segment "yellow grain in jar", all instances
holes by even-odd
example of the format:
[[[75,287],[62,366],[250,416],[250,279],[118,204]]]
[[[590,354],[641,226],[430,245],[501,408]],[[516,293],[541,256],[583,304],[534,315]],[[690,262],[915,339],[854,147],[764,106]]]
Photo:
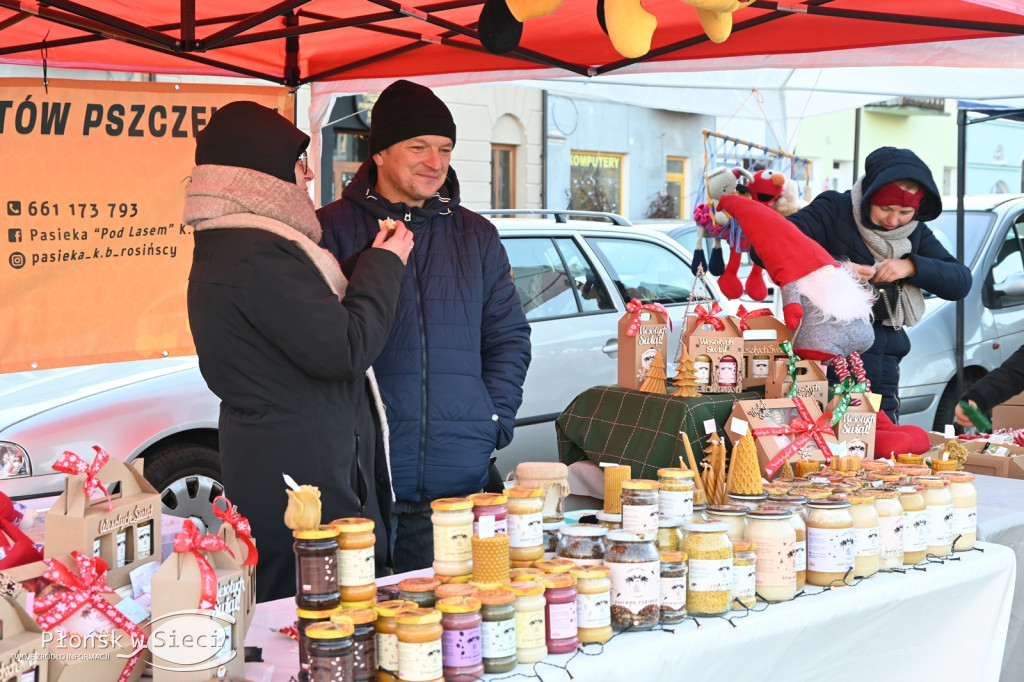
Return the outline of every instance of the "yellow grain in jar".
[[[710,616],[721,615],[730,610],[732,597],[732,580],[733,558],[732,543],[727,533],[728,525],[722,522],[695,520],[684,524],[685,535],[683,549],[687,556],[688,579],[687,602],[687,613],[696,616]]]
[[[660,516],[679,517],[684,521],[690,520],[693,515],[694,492],[695,486],[694,482],[695,472],[687,469],[675,468],[664,468],[657,471],[660,488],[659,503],[659,512]]]
[[[668,551],[678,551],[682,538],[682,524],[687,520],[677,516],[660,516],[658,522],[658,529],[657,542],[659,551],[663,552]]]

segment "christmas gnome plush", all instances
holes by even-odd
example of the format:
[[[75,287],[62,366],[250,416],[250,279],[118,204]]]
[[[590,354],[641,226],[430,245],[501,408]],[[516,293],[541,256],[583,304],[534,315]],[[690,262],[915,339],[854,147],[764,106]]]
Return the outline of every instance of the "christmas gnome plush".
[[[794,350],[801,358],[826,362],[837,356],[847,357],[854,352],[863,352],[874,344],[874,333],[870,317],[872,298],[870,290],[858,282],[848,264],[841,265],[817,243],[802,233],[794,224],[766,205],[739,195],[721,197],[718,205],[737,220],[772,280],[781,287],[785,323],[794,333]],[[894,425],[884,411],[878,413],[875,451],[877,456],[889,456],[893,453],[924,453],[931,447],[925,430],[911,425]]]

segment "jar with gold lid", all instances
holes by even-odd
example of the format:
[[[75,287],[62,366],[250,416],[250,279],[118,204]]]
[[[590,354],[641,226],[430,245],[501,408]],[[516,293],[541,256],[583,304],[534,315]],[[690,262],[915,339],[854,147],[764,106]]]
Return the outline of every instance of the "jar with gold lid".
[[[611,592],[611,613],[613,626],[622,629],[651,629],[659,620],[660,587],[659,582],[660,559],[654,534],[638,534],[622,530],[608,532],[609,547],[603,563],[610,568]]]
[[[444,583],[438,586],[435,590],[435,596],[436,600],[454,597],[473,597],[478,592],[480,588],[471,582],[465,583]]]
[[[605,643],[612,637],[610,602],[610,569],[603,565],[588,565],[575,568],[570,573],[577,581],[577,614],[578,636],[580,643]]]
[[[685,553],[677,551],[660,551],[660,624],[665,625],[672,625],[682,622],[686,616],[687,557]]]
[[[338,607],[326,610],[318,610],[296,609],[296,627],[299,661],[298,682],[309,682],[308,643],[305,632],[306,628],[315,623],[321,623],[330,622],[331,614],[336,611]]]
[[[694,485],[695,472],[687,469],[675,468],[663,468],[658,470],[659,496],[659,512],[660,516],[679,517],[684,521],[692,519],[695,484]]]
[[[404,682],[443,682],[443,665],[441,612],[432,608],[428,609],[420,608],[401,612],[396,615],[399,662],[398,678]]]
[[[516,486],[506,490],[508,498],[508,527],[510,560],[514,567],[524,567],[544,557],[543,521],[544,489],[537,487],[524,487]]]
[[[607,539],[608,529],[602,526],[590,524],[568,524],[561,527],[559,531],[559,538],[555,551],[556,557],[570,560],[581,566],[590,565],[603,565],[604,555],[608,548]]]
[[[715,616],[724,614],[730,610],[732,599],[732,579],[733,561],[732,542],[728,535],[728,524],[722,522],[693,520],[684,524],[683,550],[687,557],[688,580],[687,599],[687,613],[693,616]]]
[[[854,524],[854,548],[855,560],[853,577],[858,578],[864,578],[872,576],[880,569],[880,525],[874,497],[867,494],[851,494],[847,498],[851,504],[850,511]]]
[[[659,510],[659,485],[657,481],[641,479],[628,479],[622,482],[621,496],[622,514],[622,530],[635,533],[657,533]]]
[[[854,566],[854,536],[853,519],[850,513],[850,502],[844,499],[826,498],[808,501],[807,534],[807,583],[819,586],[840,586],[846,584],[852,573]]]
[[[733,540],[733,579],[731,609],[739,611],[751,608],[756,604],[757,592],[756,576],[757,564],[756,543],[745,540]]]
[[[375,626],[377,670],[377,682],[398,682],[398,653],[397,624],[396,617],[398,613],[418,608],[414,602],[398,599],[379,602],[373,607],[377,615]]]
[[[789,494],[787,495],[770,495],[762,505],[762,508],[781,508],[792,512],[790,522],[794,529],[796,540],[794,546],[794,562],[796,573],[796,585],[798,591],[804,588],[806,581],[806,509],[807,497],[801,494]]]
[[[482,517],[491,517],[491,521],[485,520],[485,523],[493,523],[493,532],[497,534],[507,534],[507,516],[508,512],[507,505],[508,498],[505,494],[482,492],[469,495],[466,497],[473,502],[473,510],[474,514],[473,531],[474,535],[480,535],[479,525]]]
[[[544,586],[536,582],[512,582],[508,588],[517,596],[514,603],[515,613],[515,629],[517,654],[517,662],[521,664],[533,663],[541,660],[547,655],[545,605]]]
[[[375,580],[375,555],[374,550],[375,540],[374,529],[375,523],[372,519],[357,517],[347,517],[332,521],[331,526],[338,529],[338,577],[341,602],[348,603],[369,601],[375,597],[377,590]]]
[[[309,679],[317,681],[324,680],[354,680],[353,643],[354,626],[350,623],[326,621],[312,624],[306,629],[307,647],[307,659],[309,663]]]
[[[966,551],[972,549],[976,541],[977,523],[977,491],[974,484],[975,474],[967,472],[943,472],[938,475],[950,482],[950,489],[953,499],[953,520],[954,551]]]
[[[532,567],[511,568],[509,574],[510,582],[514,582],[533,581],[544,574],[543,570],[530,566]]]
[[[481,627],[482,621],[480,601],[474,597],[455,596],[439,599],[434,607],[441,612],[443,676],[447,682],[472,682],[480,679],[484,672],[481,643]]]
[[[904,518],[899,489],[886,487],[868,491],[874,499],[875,508],[879,518],[879,569],[889,571],[903,567],[904,562],[903,535]]]
[[[332,613],[331,618],[332,623],[349,623],[353,624],[352,646],[354,682],[368,682],[376,679],[377,668],[376,653],[376,626],[377,612],[371,608],[345,608]]]
[[[922,492],[926,507],[926,552],[937,557],[944,557],[952,551],[953,539],[953,499],[948,480],[938,476],[920,476],[913,481],[925,487]]]
[[[316,529],[293,531],[296,568],[296,603],[299,608],[315,611],[330,609],[339,606],[341,599],[338,584],[337,569],[338,547],[338,531],[334,526],[323,525]]]
[[[922,464],[899,464],[894,468],[894,472],[902,474],[907,477],[927,476],[931,474],[931,470],[926,466]]]
[[[400,592],[399,597],[403,600],[415,602],[421,608],[432,608],[436,601],[436,596],[435,592],[437,588],[441,583],[438,579],[425,577],[414,577],[401,580],[398,584]]]
[[[757,593],[768,602],[779,602],[793,599],[797,591],[796,556],[796,530],[792,523],[794,512],[780,507],[765,507],[749,511],[745,539],[756,544],[756,579]]]
[[[505,587],[479,591],[476,596],[481,603],[481,646],[484,671],[489,674],[510,672],[516,667],[515,609],[514,604],[517,595]]]
[[[471,539],[473,534],[474,512],[474,501],[464,498],[442,498],[431,502],[432,516],[434,556],[433,569],[436,574],[450,576],[468,575],[472,573],[472,548]]]
[[[927,552],[927,534],[926,504],[922,492],[924,488],[921,484],[910,483],[899,486],[900,496],[899,500],[903,510],[904,521],[903,526],[903,533],[904,565],[915,565],[925,560]]]
[[[722,505],[709,505],[705,511],[705,515],[709,521],[716,521],[726,523],[728,528],[728,535],[731,539],[740,540],[744,539],[744,535],[746,526],[746,516],[749,509],[746,505],[728,504]]]
[[[566,558],[556,558],[549,560],[541,560],[534,563],[534,568],[538,568],[545,574],[557,574],[561,573],[566,574],[570,572],[573,568],[577,567],[577,563],[574,560]],[[538,576],[538,579],[544,576]]]
[[[576,650],[580,643],[578,636],[577,611],[577,598],[576,577],[567,573],[553,573],[538,578],[537,582],[544,586],[546,635],[546,644],[549,654],[569,653]]]

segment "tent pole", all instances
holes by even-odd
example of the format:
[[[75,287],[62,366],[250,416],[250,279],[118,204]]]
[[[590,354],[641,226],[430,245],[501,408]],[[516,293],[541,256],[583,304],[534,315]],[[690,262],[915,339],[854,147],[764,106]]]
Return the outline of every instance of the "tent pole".
[[[966,176],[966,140],[967,110],[959,108],[957,119],[958,132],[957,151],[958,162],[957,169],[957,226],[956,257],[959,262],[964,263],[965,248],[964,221],[965,223],[964,203]],[[958,399],[964,393],[964,318],[965,308],[964,301],[961,297],[956,303],[955,349],[956,371],[956,395]]]
[[[856,183],[859,176],[860,143],[861,139],[861,107],[855,108],[854,135],[853,162],[853,175],[851,181],[851,187]]]

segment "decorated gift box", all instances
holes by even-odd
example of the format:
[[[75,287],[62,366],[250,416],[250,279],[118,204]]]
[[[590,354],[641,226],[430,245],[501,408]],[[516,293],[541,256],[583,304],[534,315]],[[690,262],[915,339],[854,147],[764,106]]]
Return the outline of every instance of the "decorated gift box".
[[[183,531],[175,535],[174,554],[168,557],[152,576],[152,627],[151,636],[158,646],[150,646],[153,668],[153,679],[157,682],[186,682],[230,677],[240,679],[244,677],[244,660],[246,577],[221,537],[214,535],[202,535],[190,520],[185,520]],[[190,630],[201,632],[206,637],[190,647],[172,637],[176,618],[182,618],[181,611],[188,613]],[[185,670],[181,663],[196,656],[196,647],[200,645],[206,655],[202,665]]]
[[[258,560],[258,553],[249,522],[225,496],[214,499],[213,508],[215,515],[223,521],[218,533],[228,550],[239,561],[244,579],[242,605],[244,632],[247,632],[254,614],[256,604],[255,587],[255,571]]]
[[[840,444],[846,456],[856,456],[862,459],[873,459],[875,455],[877,417],[882,396],[870,392],[870,385],[866,377],[859,355],[854,354],[849,362],[843,358],[838,358],[832,362],[840,381],[829,390],[833,396],[828,405],[827,410],[833,413],[833,427]]]
[[[628,389],[638,390],[643,383],[646,375],[652,368],[655,358],[660,353],[663,362],[667,356],[667,341],[672,324],[667,310],[659,304],[653,303],[645,304],[634,298],[627,305],[627,312],[620,320],[618,326],[618,385]]]
[[[48,682],[50,674],[48,658],[45,654],[42,631],[38,624],[12,596],[6,595],[0,597],[0,680],[22,682]]]
[[[787,357],[779,345],[784,341],[791,341],[792,335],[788,327],[780,320],[773,315],[771,309],[763,308],[748,311],[741,304],[738,308],[736,319],[743,338],[743,371],[742,388],[746,390],[754,386],[762,386],[766,384],[776,359]]]
[[[695,306],[694,312],[686,316],[683,341],[692,360],[695,373],[697,390],[701,393],[718,393],[739,391],[743,378],[743,338],[739,328],[732,318],[721,315],[722,309],[716,301],[708,310],[702,305]]]
[[[821,412],[814,400],[804,397],[756,400],[741,400],[736,403],[726,425],[727,435],[734,444],[749,430],[754,439],[760,465],[767,478],[773,478],[786,462],[805,457],[829,463],[840,447],[831,425],[832,414]]]
[[[101,447],[93,446],[96,456],[90,464],[74,453],[66,451],[54,465],[55,469],[69,474],[65,480],[65,490],[55,501],[46,514],[44,537],[44,557],[64,556],[74,551],[103,558],[109,568],[107,581],[114,589],[130,584],[129,572],[147,562],[159,562],[161,558],[161,497],[142,475],[140,460],[129,465],[109,456]]]
[[[789,398],[800,397],[809,398],[816,402],[819,412],[828,402],[828,379],[820,364],[814,361],[801,359],[793,353],[791,341],[782,341],[780,347],[787,358],[777,358],[773,361],[768,380],[765,385],[765,398]]]

